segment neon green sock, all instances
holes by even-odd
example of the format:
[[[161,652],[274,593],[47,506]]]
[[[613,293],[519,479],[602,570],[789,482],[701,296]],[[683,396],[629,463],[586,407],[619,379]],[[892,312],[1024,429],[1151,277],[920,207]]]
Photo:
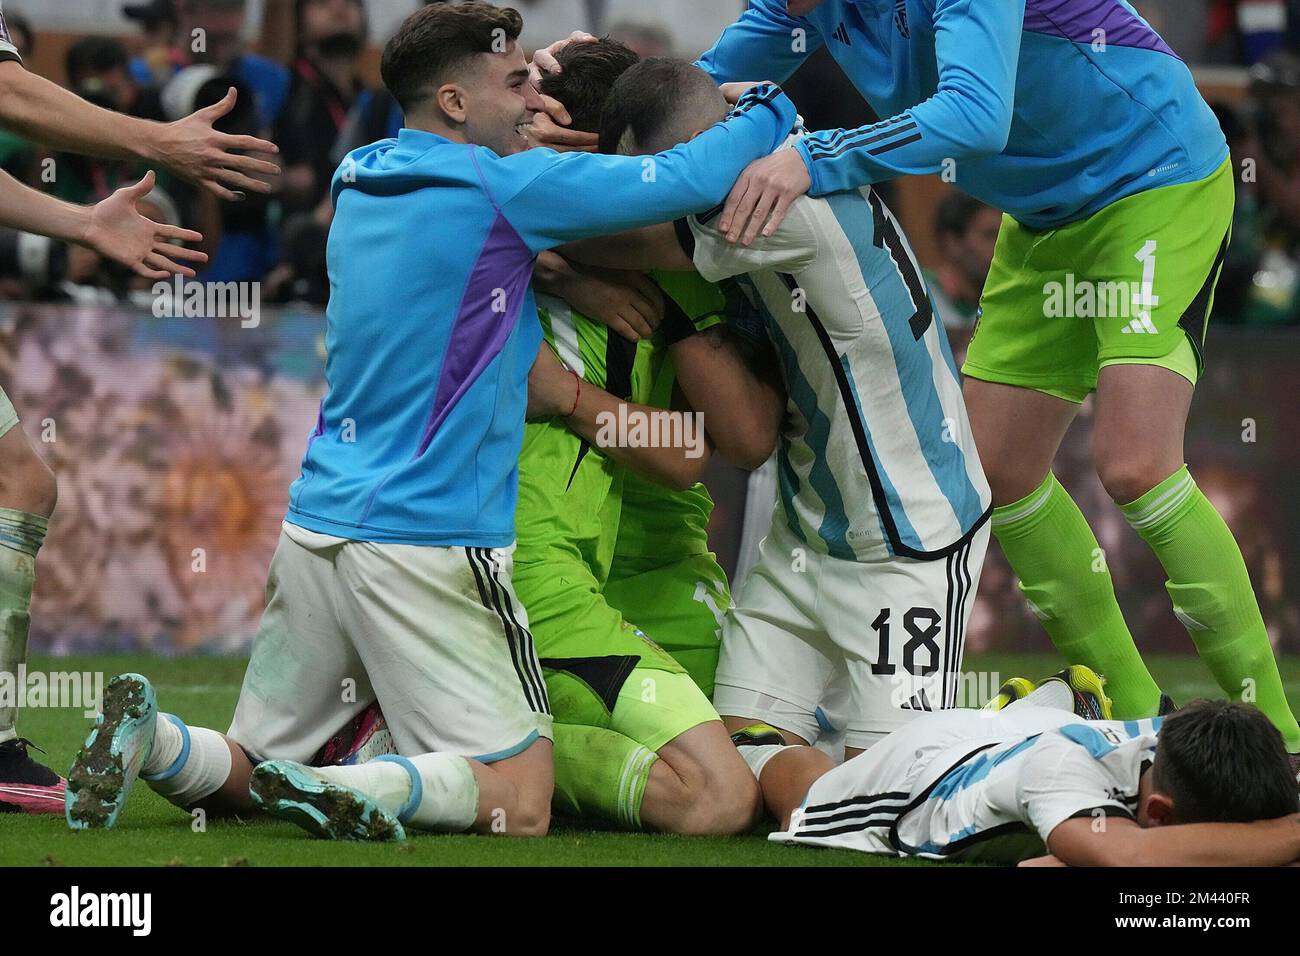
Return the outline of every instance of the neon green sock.
[[[1166,583],[1176,614],[1187,629],[1200,655],[1223,690],[1234,699],[1255,703],[1281,731],[1290,752],[1300,752],[1300,729],[1286,699],[1277,665],[1241,552],[1229,528],[1184,467],[1134,502],[1121,506],[1121,511],[1158,557],[1170,579]]]
[[[658,757],[656,753],[618,732],[602,728],[556,723],[554,727],[554,755],[555,789],[553,803],[555,812],[570,816],[599,818],[633,830],[641,829],[640,812],[651,770]]]
[[[1063,656],[1072,664],[1082,664],[1107,677],[1107,688],[1118,719],[1137,719],[1157,714],[1161,693],[1139,654],[1116,599],[1113,582],[1102,551],[1081,510],[1051,472],[1040,487],[1020,501],[994,509],[991,527],[1020,583],[1020,589]]]
[[[48,527],[48,518],[10,509],[0,509],[0,672],[14,675],[11,679],[16,685],[18,668],[25,662],[30,618],[30,607],[34,576],[35,559]],[[6,703],[0,706],[0,743],[16,736],[16,704]]]

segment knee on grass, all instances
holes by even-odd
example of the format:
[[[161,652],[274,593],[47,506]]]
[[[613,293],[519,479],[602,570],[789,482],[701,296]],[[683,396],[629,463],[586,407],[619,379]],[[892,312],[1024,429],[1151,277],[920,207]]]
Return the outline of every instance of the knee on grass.
[[[756,822],[760,805],[760,795],[756,780],[739,756],[711,767],[675,754],[670,762],[660,759],[665,770],[676,775],[679,784],[674,790],[669,826],[661,827],[681,835],[696,836],[737,835],[748,831]]]

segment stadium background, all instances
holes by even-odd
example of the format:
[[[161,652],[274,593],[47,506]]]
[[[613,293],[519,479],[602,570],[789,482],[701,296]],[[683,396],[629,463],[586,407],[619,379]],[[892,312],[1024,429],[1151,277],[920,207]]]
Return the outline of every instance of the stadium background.
[[[132,290],[81,251],[49,257],[60,272],[34,278],[18,268],[17,238],[0,234],[0,380],[21,412],[25,429],[59,475],[60,503],[41,557],[33,616],[33,652],[62,654],[125,651],[177,654],[241,653],[257,627],[267,563],[322,389],[322,319],[311,257],[288,252],[251,264],[246,256],[220,277],[262,282],[266,305],[253,329],[234,319],[157,319],[149,311],[147,289]],[[1300,72],[1292,58],[1300,31],[1300,2],[1157,0],[1136,4],[1195,68],[1199,83],[1220,111],[1240,158],[1255,158],[1272,172],[1240,184],[1236,247],[1210,337],[1210,364],[1188,427],[1188,458],[1203,487],[1223,512],[1246,554],[1275,644],[1283,655],[1300,651],[1300,496],[1296,495],[1300,448],[1292,433],[1300,378],[1300,269]],[[140,21],[123,17],[121,0],[5,0],[5,16],[27,44],[27,67],[132,112],[157,108],[138,63],[153,62]],[[519,0],[528,45],[544,44],[576,28],[612,33],[647,53],[698,54],[744,5],[738,0]],[[1060,475],[1094,522],[1127,614],[1145,649],[1179,653],[1191,648],[1164,595],[1162,570],[1110,503],[1091,471],[1088,409],[1060,456]],[[933,178],[894,183],[892,199],[937,289],[953,306],[946,314],[959,354],[969,333],[969,289],[987,264],[989,212],[950,198],[950,187]],[[970,650],[1048,650],[1048,641],[1016,593],[1009,570],[994,548],[970,628]],[[873,116],[827,58],[817,58],[788,85],[812,128],[861,125]],[[296,46],[292,0],[248,0],[244,23],[246,49],[292,65]],[[732,470],[715,466],[709,479],[718,504],[711,532],[725,566],[736,561],[745,482]],[[378,48],[417,0],[370,0],[369,42],[355,61],[358,86],[376,85]],[[134,172],[111,163],[63,167],[75,172],[53,186],[69,198],[91,201]],[[295,216],[319,214],[300,199],[269,202],[254,226],[270,251],[287,247]],[[87,35],[116,38],[135,61],[125,87],[103,42],[70,78],[67,57]],[[0,144],[0,163],[37,185],[46,155],[10,137]],[[211,211],[177,193],[175,217],[204,226]],[[307,143],[301,160],[325,162],[333,143]],[[226,220],[224,242],[249,226]],[[262,128],[275,134],[278,122],[264,116]]]

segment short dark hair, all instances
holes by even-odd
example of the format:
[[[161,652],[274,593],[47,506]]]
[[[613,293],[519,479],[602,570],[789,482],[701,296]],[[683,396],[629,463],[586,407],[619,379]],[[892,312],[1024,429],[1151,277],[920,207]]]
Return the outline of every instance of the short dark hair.
[[[628,132],[643,146],[660,138],[671,126],[682,107],[690,102],[699,89],[702,82],[712,83],[707,74],[688,61],[673,57],[651,57],[643,60],[625,71],[615,84],[606,101],[600,129],[599,150],[603,153],[617,153],[620,143]]]
[[[426,97],[457,68],[476,55],[495,52],[501,40],[517,41],[523,26],[522,18],[516,10],[481,2],[469,2],[458,4],[438,4],[424,7],[408,17],[384,49],[381,68],[384,84],[404,111]]]
[[[65,58],[65,66],[69,83],[74,89],[90,77],[116,69],[127,69],[129,65],[129,55],[124,45],[117,39],[106,36],[87,36],[74,43],[67,51]]]
[[[1298,811],[1297,783],[1280,733],[1260,710],[1250,705],[1224,700],[1198,700],[1166,718],[1161,726],[1152,773],[1152,788],[1172,799],[1177,823],[1219,822],[1246,822],[1281,817]]]
[[[557,56],[562,72],[543,75],[539,91],[559,101],[570,114],[573,129],[590,133],[598,133],[605,103],[618,78],[641,59],[637,53],[619,41],[604,37],[593,42],[573,43],[563,48]]]

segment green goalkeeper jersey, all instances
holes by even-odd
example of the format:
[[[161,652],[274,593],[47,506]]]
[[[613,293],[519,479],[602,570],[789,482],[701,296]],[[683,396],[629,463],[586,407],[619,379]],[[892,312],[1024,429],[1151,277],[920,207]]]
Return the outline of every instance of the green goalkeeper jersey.
[[[561,419],[527,423],[519,462],[519,495],[516,513],[517,565],[565,557],[586,565],[602,583],[610,568],[620,515],[624,471],[599,450],[570,430]],[[538,294],[537,303],[545,339],[568,367],[580,375],[583,381],[629,401],[643,402],[649,393],[651,360],[655,351],[652,342],[631,343],[553,297]]]
[[[658,561],[668,560],[664,547],[692,555],[708,545],[703,537],[712,503],[702,486],[678,494],[643,480],[576,435],[560,419],[527,424],[520,459],[514,584],[529,615],[540,656],[548,659],[638,653],[645,641],[633,607],[616,609],[608,604],[600,615],[588,605],[600,598],[617,561],[620,576],[626,579],[625,561],[645,561],[657,550]],[[675,378],[666,345],[658,338],[633,345],[555,298],[537,296],[544,335],[561,359],[587,382],[634,403],[669,407]],[[656,274],[674,317],[704,327],[723,321],[717,310],[725,300],[697,274]],[[631,483],[634,506],[630,513],[625,508],[625,488]],[[617,627],[618,612],[633,627]],[[656,596],[644,595],[651,607]]]
[[[634,574],[684,557],[708,552],[708,524],[714,503],[702,482],[680,493],[629,471],[624,479],[622,515],[616,545],[616,560],[622,574]],[[725,321],[729,302],[719,288],[693,272],[656,273],[655,279],[673,303],[680,307],[698,330],[702,331]],[[677,381],[676,370],[666,348],[656,348],[649,367],[649,394],[643,403],[658,408],[672,408]]]
[[[542,549],[569,555],[587,564],[599,582],[607,578],[617,543],[621,558],[633,561],[667,548],[686,554],[707,551],[707,523],[713,504],[702,484],[680,494],[624,469],[570,430],[561,420],[528,423],[520,457],[519,503],[516,514],[518,549],[515,562],[528,563]],[[561,360],[589,383],[633,403],[670,409],[676,379],[668,350],[658,338],[631,343],[552,296],[536,296],[544,335]],[[665,292],[667,309],[676,309],[701,330],[722,322],[725,297],[696,273],[664,273],[653,276]],[[632,504],[631,524],[623,525],[629,500]]]

